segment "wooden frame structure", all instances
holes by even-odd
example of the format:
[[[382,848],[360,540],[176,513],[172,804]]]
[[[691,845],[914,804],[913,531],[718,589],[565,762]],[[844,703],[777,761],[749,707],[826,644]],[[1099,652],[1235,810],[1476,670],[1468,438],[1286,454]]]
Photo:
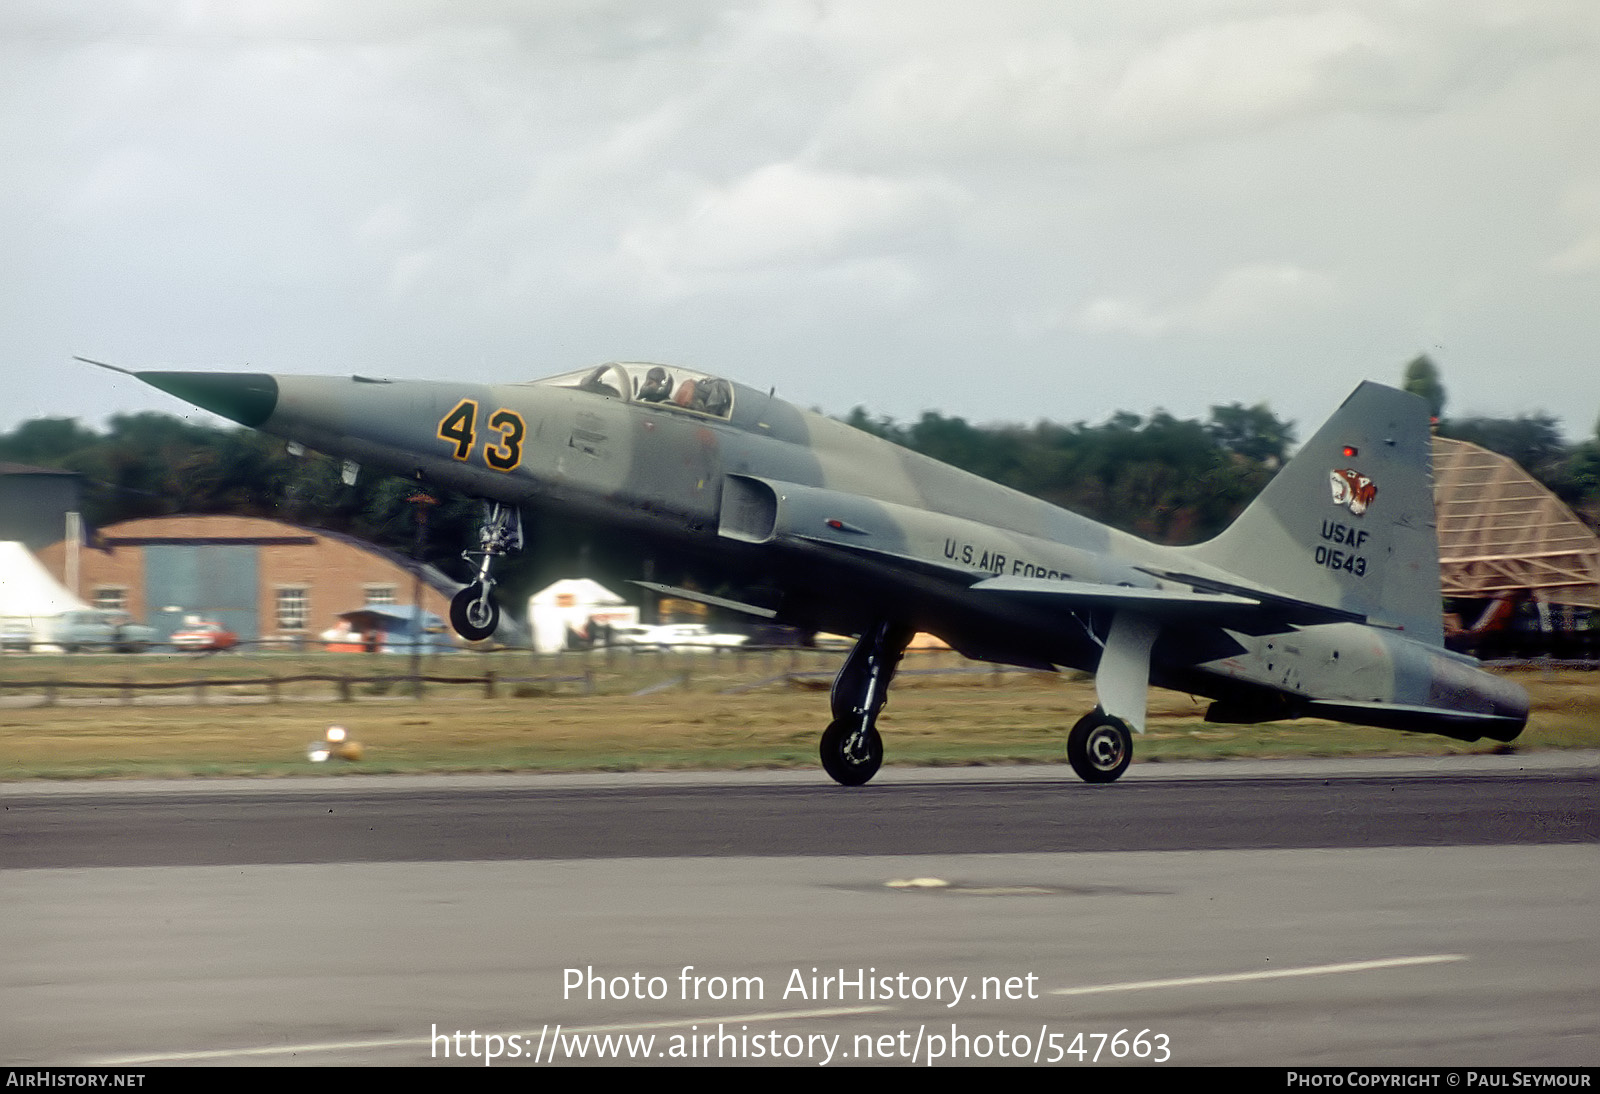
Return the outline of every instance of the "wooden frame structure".
[[[1547,603],[1600,608],[1600,539],[1571,510],[1509,458],[1464,441],[1435,437],[1433,441],[1434,489],[1444,597],[1487,599],[1517,592]]]

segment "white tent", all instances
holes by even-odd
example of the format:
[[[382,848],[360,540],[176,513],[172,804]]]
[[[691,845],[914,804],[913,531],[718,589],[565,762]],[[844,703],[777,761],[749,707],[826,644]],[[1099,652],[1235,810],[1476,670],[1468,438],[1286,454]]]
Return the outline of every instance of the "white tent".
[[[15,541],[0,541],[0,620],[7,624],[21,623],[30,629],[34,645],[50,642],[52,621],[63,612],[85,609],[89,606],[61,585],[25,546]]]
[[[638,608],[627,605],[621,597],[591,579],[561,579],[529,598],[528,618],[535,648],[541,652],[556,652],[564,648],[568,631],[581,633],[592,623],[609,625],[636,624],[638,620]]]

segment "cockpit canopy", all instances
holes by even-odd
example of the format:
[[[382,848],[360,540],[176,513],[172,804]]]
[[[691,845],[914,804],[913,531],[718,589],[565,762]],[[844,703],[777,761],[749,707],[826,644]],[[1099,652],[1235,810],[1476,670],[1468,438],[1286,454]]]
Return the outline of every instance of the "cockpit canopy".
[[[726,420],[732,415],[734,387],[726,380],[693,369],[642,362],[612,362],[595,367],[534,382],[540,385],[574,388],[630,402],[656,405],[710,416]]]

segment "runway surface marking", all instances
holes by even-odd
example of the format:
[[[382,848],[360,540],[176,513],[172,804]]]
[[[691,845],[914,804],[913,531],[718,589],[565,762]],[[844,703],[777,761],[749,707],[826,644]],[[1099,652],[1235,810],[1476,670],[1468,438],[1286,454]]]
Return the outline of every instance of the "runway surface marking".
[[[1109,984],[1051,990],[1050,994],[1069,996],[1215,984],[1334,974],[1453,962],[1468,960],[1468,954],[1436,954],[1274,970]]]
[[[87,1066],[112,1067],[197,1062],[242,1057],[266,1057],[353,1050],[394,1048],[429,1045],[434,1038],[426,1035],[412,1037],[358,1041],[326,1042],[154,1054],[111,1058],[97,1061]],[[888,1011],[887,1006],[862,1006],[761,1013],[728,1016],[686,1017],[651,1021],[557,1028],[557,1032],[574,1035],[668,1028],[682,1028],[703,1024],[846,1017]],[[543,1039],[531,1031],[519,1035],[527,1042]],[[452,1037],[439,1033],[448,1043]]]
[[[1118,983],[1050,990],[1051,995],[1072,996],[1337,974],[1447,963],[1469,960],[1466,954],[1436,954],[1239,973]],[[433,1039],[426,1035],[419,1037],[330,1042],[165,1053],[112,1058],[94,1062],[93,1066],[111,1067],[196,1062],[244,1057],[258,1058],[341,1051],[398,1048],[428,1044]],[[606,1024],[565,1028],[561,1031],[571,1035],[694,1026],[704,1024],[844,1017],[883,1012],[892,1009],[883,1005],[760,1013],[740,1015],[672,1018],[646,1022]],[[531,1031],[522,1035],[525,1041],[540,1040]]]

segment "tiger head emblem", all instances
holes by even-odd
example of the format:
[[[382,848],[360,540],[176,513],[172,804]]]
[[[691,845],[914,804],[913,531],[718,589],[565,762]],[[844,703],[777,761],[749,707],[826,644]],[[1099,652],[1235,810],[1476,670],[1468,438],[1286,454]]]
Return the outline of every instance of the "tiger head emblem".
[[[1355,515],[1362,515],[1375,499],[1378,490],[1372,479],[1352,469],[1330,471],[1330,483],[1333,504],[1347,507]]]

